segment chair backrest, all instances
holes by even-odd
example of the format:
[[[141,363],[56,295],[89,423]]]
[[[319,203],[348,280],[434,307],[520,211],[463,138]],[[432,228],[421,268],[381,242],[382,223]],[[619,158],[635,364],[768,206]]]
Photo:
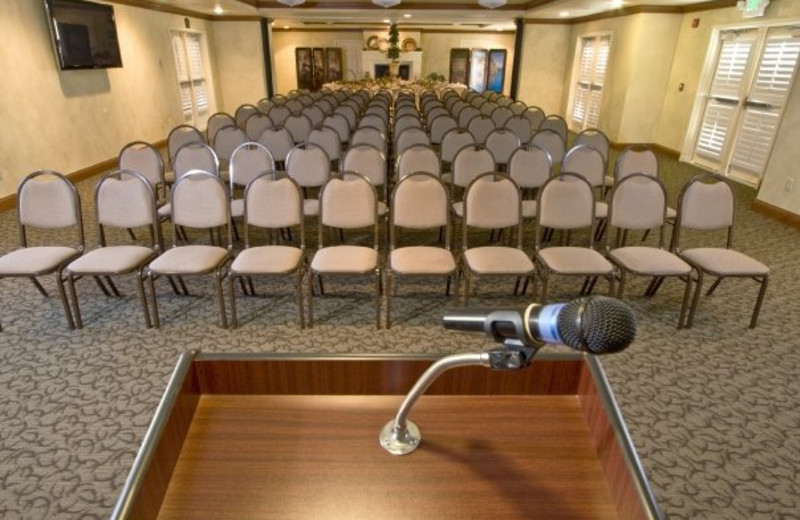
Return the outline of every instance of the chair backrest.
[[[628,146],[622,150],[617,158],[615,165],[614,177],[616,182],[620,181],[628,175],[638,172],[647,174],[653,177],[658,177],[658,158],[652,149],[645,145],[639,144],[634,144]]]
[[[593,128],[587,128],[579,133],[576,137],[573,146],[583,145],[587,145],[599,151],[602,155],[606,164],[608,163],[610,144],[606,135],[600,130]]]
[[[291,115],[291,111],[289,107],[285,105],[275,105],[270,108],[268,115],[273,122],[274,125],[283,125],[284,121]]]
[[[441,163],[439,157],[433,149],[427,145],[414,145],[403,151],[397,159],[395,171],[398,179],[401,179],[410,174],[416,172],[426,172],[432,174],[438,178],[441,174]]]
[[[732,232],[734,223],[735,207],[735,199],[731,186],[719,175],[708,173],[693,177],[684,186],[679,194],[677,214],[675,228],[675,247],[680,248],[680,236],[682,228],[704,231],[727,230],[727,247],[732,248]]]
[[[348,123],[350,129],[355,128],[358,122],[358,114],[355,108],[344,103],[334,109],[334,114],[340,114],[345,117]]]
[[[274,125],[273,121],[266,114],[259,112],[259,113],[251,115],[247,120],[245,124],[245,131],[250,141],[257,141],[263,131],[268,128],[272,128]]]
[[[521,197],[519,189],[515,182],[506,176],[490,172],[475,177],[467,188],[464,200],[463,229],[463,248],[468,250],[468,227],[475,227],[483,229],[499,229],[516,226],[517,246],[522,247],[521,210]]]
[[[338,133],[332,128],[326,126],[320,127],[322,128],[312,130],[308,135],[307,142],[316,144],[324,149],[331,161],[338,162],[341,156],[341,144]]]
[[[430,125],[429,127],[431,143],[434,144],[441,144],[444,136],[450,130],[457,128],[457,120],[448,114],[442,114],[430,121]]]
[[[353,146],[361,144],[368,144],[377,148],[386,154],[388,147],[388,143],[386,138],[386,134],[376,127],[366,126],[360,126],[353,134],[350,141],[350,145]]]
[[[396,109],[395,113],[395,117],[398,118],[402,117],[406,115],[410,115],[420,120],[420,114],[416,107],[412,104],[407,104],[401,106]]]
[[[530,141],[533,134],[533,129],[530,121],[522,115],[515,115],[507,120],[504,125],[504,127],[514,132],[517,136],[522,144],[526,144]]]
[[[174,160],[178,150],[186,144],[191,143],[198,143],[205,144],[206,142],[201,132],[196,128],[190,125],[179,125],[171,130],[167,140],[169,160],[171,165],[174,167]]]
[[[568,127],[566,122],[562,116],[551,114],[544,118],[538,126],[538,130],[552,130],[556,132],[561,136],[562,140],[566,143],[568,134]]]
[[[486,100],[478,106],[480,111],[481,115],[489,116],[498,106],[495,102]]]
[[[583,228],[591,228],[594,222],[595,210],[595,204],[592,188],[584,178],[576,174],[568,172],[563,172],[559,175],[551,178],[540,188],[538,198],[536,227],[537,225],[536,241],[537,249],[540,244],[541,238],[539,230],[547,227],[562,230],[571,230]],[[593,242],[593,233],[589,233],[590,246]]]
[[[148,143],[141,141],[136,141],[128,144],[123,147],[118,157],[117,166],[119,170],[128,170],[136,172],[142,175],[156,190],[162,190],[158,197],[162,199],[165,195],[164,170],[164,163],[160,152],[155,147]]]
[[[305,247],[303,200],[302,191],[295,181],[287,176],[276,179],[272,174],[262,174],[252,179],[245,189],[244,198],[244,205],[245,247],[250,247],[249,226],[273,229],[279,229],[300,226],[299,236],[301,250]]]
[[[313,126],[311,120],[305,115],[300,113],[298,114],[294,114],[286,118],[284,122],[284,126],[290,133],[295,144],[306,141],[310,132],[311,132]]]
[[[506,122],[514,116],[513,112],[507,107],[502,106],[498,106],[489,114],[498,129],[505,126]]]
[[[492,118],[486,115],[479,115],[474,117],[468,122],[467,127],[468,131],[474,135],[476,144],[484,144],[489,133],[495,129],[495,124]]]
[[[422,128],[422,123],[418,116],[412,115],[407,115],[396,118],[393,128],[393,135],[395,136],[395,140],[403,131],[409,128]]]
[[[524,117],[530,121],[531,127],[534,131],[540,129],[541,129],[541,124],[547,116],[542,109],[538,107],[534,106],[529,106],[520,114]]]
[[[552,164],[548,153],[544,150],[534,145],[529,145],[526,147],[517,149],[512,155],[509,161],[507,169],[509,176],[517,183],[520,188],[539,188],[550,178],[552,171]]]
[[[530,143],[535,145],[547,151],[551,158],[552,164],[555,165],[561,164],[565,154],[565,143],[560,134],[552,130],[546,129],[537,131],[531,138]]]
[[[432,123],[437,117],[442,116],[450,116],[450,114],[444,106],[440,105],[436,105],[431,107],[425,114],[426,126],[430,130]]]
[[[200,143],[188,143],[181,148],[177,153],[174,161],[173,168],[176,182],[183,176],[193,170],[200,170],[214,175],[219,177],[219,163],[215,152],[210,146]]]
[[[503,128],[497,128],[488,134],[485,144],[486,148],[491,152],[497,164],[502,165],[507,165],[511,156],[521,145],[520,141],[516,134],[510,130]]]
[[[237,126],[227,126],[218,130],[213,141],[213,148],[218,158],[223,165],[227,165],[234,150],[241,145],[249,140],[245,131],[241,128]]]
[[[386,156],[381,150],[373,146],[366,144],[359,145],[351,146],[345,153],[341,161],[340,170],[355,172],[365,177],[375,186],[386,186],[387,170]]]
[[[457,118],[459,127],[467,128],[470,121],[475,117],[480,115],[479,109],[470,105],[466,105],[458,111]]]
[[[261,98],[256,104],[256,106],[261,113],[266,114],[271,107],[275,104],[271,99],[267,98]]]
[[[258,108],[256,106],[249,104],[244,104],[239,106],[235,112],[235,116],[234,116],[236,124],[239,128],[244,129],[246,120],[253,114],[258,112]]]
[[[208,142],[213,142],[216,132],[225,126],[232,125],[236,126],[236,121],[233,116],[223,112],[217,112],[209,117],[207,121],[206,132]]]
[[[444,184],[438,177],[426,172],[414,172],[407,175],[399,180],[392,193],[392,209],[390,223],[390,248],[394,250],[395,240],[395,227],[414,229],[428,229],[442,227],[446,227],[446,232],[450,232],[450,205],[448,191]],[[445,248],[450,249],[449,233],[445,239]]]
[[[291,149],[295,146],[289,131],[282,126],[275,126],[277,127],[268,128],[263,131],[259,137],[257,142],[267,148],[272,155],[275,161],[285,162]]]
[[[177,231],[178,226],[201,229],[215,228],[224,226],[227,230],[227,245],[230,250],[232,242],[230,223],[230,201],[227,188],[222,180],[218,177],[209,173],[200,171],[191,171],[175,182],[172,189],[171,196],[172,215],[171,220],[173,246],[177,245],[178,240]]]
[[[421,128],[407,128],[399,134],[398,133],[395,143],[395,154],[402,154],[407,149],[415,145],[430,145],[431,143],[428,134]]]
[[[292,178],[302,187],[318,187],[323,185],[330,177],[331,166],[330,159],[321,147],[312,143],[300,143],[290,151],[286,160],[286,172]]]
[[[275,170],[275,162],[271,154],[267,148],[260,144],[253,142],[248,142],[239,146],[233,153],[230,162],[229,171],[230,191],[232,195],[235,186],[245,186],[251,182],[256,177]]]
[[[604,185],[605,169],[605,163],[601,153],[597,150],[587,145],[579,145],[572,148],[564,157],[562,163],[562,170],[578,174],[585,178],[592,187],[600,187]]]
[[[609,200],[608,220],[609,226],[618,230],[648,230],[654,228],[660,228],[659,247],[663,247],[664,237],[663,227],[666,219],[667,195],[665,187],[659,179],[640,173],[634,173],[615,184]],[[610,233],[607,233],[606,237],[608,241]]]
[[[323,125],[333,128],[339,135],[340,140],[343,144],[349,142],[351,127],[346,117],[340,113],[335,113],[323,119]]]
[[[346,229],[353,229],[373,226],[373,247],[378,250],[378,199],[374,186],[364,177],[354,172],[344,171],[330,178],[323,186],[320,193],[320,206],[318,234],[318,243],[321,248],[324,244],[324,226]]]
[[[75,226],[78,236],[77,245],[78,249],[83,250],[85,243],[79,195],[74,185],[63,175],[54,171],[40,170],[27,175],[21,182],[17,190],[16,211],[20,234],[20,244],[24,247],[28,247],[27,228],[58,229]]]
[[[157,247],[160,243],[160,229],[157,211],[155,193],[151,184],[144,176],[136,172],[127,170],[115,170],[102,176],[95,189],[95,217],[98,227],[98,242],[101,247],[106,245],[105,227],[127,228],[148,227],[150,234],[150,247]]]
[[[301,113],[308,117],[312,124],[312,128],[320,128],[325,115],[321,108],[315,105],[314,105],[304,107]]]
[[[467,145],[457,152],[453,160],[452,167],[452,184],[455,186],[466,187],[477,177],[484,173],[496,171],[496,165],[491,152],[484,147],[479,145]]]
[[[520,115],[524,113],[528,107],[524,102],[520,101],[514,101],[508,106],[514,115]]]
[[[372,113],[368,113],[359,120],[358,129],[365,127],[373,127],[379,130],[382,134],[386,135],[388,127],[387,120],[383,116]]]
[[[475,144],[475,140],[472,134],[463,128],[455,128],[445,133],[441,143],[441,160],[444,162],[452,163],[457,152],[466,146]]]

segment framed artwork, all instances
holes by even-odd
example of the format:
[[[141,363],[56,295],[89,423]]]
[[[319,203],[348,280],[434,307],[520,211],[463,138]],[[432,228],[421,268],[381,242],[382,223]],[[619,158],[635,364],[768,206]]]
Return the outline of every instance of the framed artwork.
[[[303,47],[295,48],[297,73],[297,89],[312,89],[314,85],[314,74],[311,48]]]
[[[449,83],[456,83],[467,84],[469,78],[470,56],[470,50],[465,48],[453,48],[450,52],[450,66]]]
[[[325,52],[323,48],[312,48],[313,74],[313,89],[316,90],[320,89],[326,80],[325,65]]]
[[[468,86],[478,92],[482,92],[486,90],[487,78],[487,71],[488,51],[485,49],[472,49],[470,54],[469,73],[469,81]]]
[[[486,89],[497,93],[501,93],[503,92],[506,63],[507,51],[504,49],[491,49],[488,54],[488,65],[487,84]]]
[[[342,79],[342,49],[337,47],[325,49],[326,75],[326,82],[339,81]]]

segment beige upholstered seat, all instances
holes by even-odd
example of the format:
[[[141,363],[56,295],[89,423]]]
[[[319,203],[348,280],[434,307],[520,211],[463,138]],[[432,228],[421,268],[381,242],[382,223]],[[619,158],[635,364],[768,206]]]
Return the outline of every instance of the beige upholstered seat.
[[[430,146],[431,142],[427,133],[422,128],[408,128],[397,136],[394,147],[395,155],[398,156],[413,146],[419,145]]]
[[[551,177],[540,189],[537,207],[535,255],[542,283],[541,303],[547,302],[551,275],[586,277],[580,293],[585,294],[592,291],[596,277],[605,277],[609,284],[609,294],[614,294],[615,278],[615,267],[594,248],[594,234],[592,230],[595,218],[595,205],[591,186],[584,178],[574,173],[565,172],[556,177]],[[569,244],[544,247],[542,232],[546,228],[567,231],[585,229],[589,230],[586,247],[576,247]]]
[[[488,113],[495,123],[496,128],[504,128],[507,121],[514,116],[513,112],[507,107],[498,105],[495,109]]]
[[[451,231],[449,210],[450,206],[447,188],[437,176],[428,172],[413,172],[401,177],[392,194],[392,213],[390,219],[389,235],[390,249],[386,275],[387,279],[386,296],[386,319],[387,329],[391,326],[392,297],[394,290],[393,277],[428,275],[446,276],[448,295],[452,278],[457,272],[457,265],[451,250]],[[433,228],[444,228],[444,246],[423,245],[399,246],[401,230],[408,229],[423,230]]]
[[[273,105],[267,113],[270,118],[275,126],[282,126],[287,118],[291,115],[291,111],[289,107],[285,105]]]
[[[534,263],[522,249],[523,241],[521,206],[521,198],[518,186],[509,177],[492,173],[485,173],[475,177],[466,189],[462,225],[463,250],[462,257],[462,268],[465,274],[464,304],[468,303],[472,288],[473,277],[490,276],[511,276],[528,279],[534,275]],[[468,243],[469,227],[492,230],[510,228],[509,233],[517,238],[516,247],[502,246],[484,246],[472,248]]]
[[[731,188],[722,177],[712,174],[705,174],[693,178],[685,185],[679,197],[678,212],[675,227],[674,245],[677,254],[693,266],[697,272],[696,287],[686,327],[692,327],[706,273],[717,278],[705,295],[710,296],[725,277],[749,278],[759,283],[760,288],[750,322],[749,327],[755,328],[768,284],[769,269],[766,265],[733,248],[732,238],[735,210],[735,199]],[[681,233],[684,228],[700,231],[726,230],[727,238],[725,247],[711,247],[681,248]]]
[[[157,329],[160,325],[155,284],[155,280],[162,275],[178,277],[184,294],[188,296],[188,290],[182,280],[182,276],[214,275],[221,318],[223,328],[228,328],[222,288],[223,268],[228,263],[232,249],[230,206],[230,200],[227,188],[220,178],[207,172],[192,171],[188,173],[175,184],[171,192],[172,215],[172,246],[150,263],[145,272],[149,282],[153,308],[154,325]],[[221,228],[225,229],[226,243],[222,246],[207,244],[196,244],[178,245],[177,226],[199,229],[208,229]]]
[[[271,174],[255,177],[245,189],[244,204],[244,239],[245,247],[235,258],[229,269],[230,299],[233,328],[238,327],[235,294],[235,280],[239,278],[244,294],[253,296],[256,294],[251,277],[264,276],[295,276],[297,297],[301,328],[305,326],[302,280],[305,270],[305,236],[302,194],[296,182],[290,178],[274,179]],[[271,230],[298,227],[299,245],[268,244],[255,247],[251,242],[250,227],[265,228]],[[246,277],[248,286],[244,281]]]
[[[327,181],[320,192],[320,207],[318,237],[319,248],[312,259],[308,278],[309,290],[309,327],[313,326],[313,317],[314,279],[336,275],[353,275],[358,274],[375,276],[376,303],[376,327],[380,329],[380,303],[381,271],[378,250],[378,201],[375,189],[368,179],[354,172],[342,171]],[[371,246],[346,244],[336,245],[326,245],[324,241],[324,227],[347,229],[372,228]]]
[[[523,148],[519,148],[512,154],[508,164],[508,174],[517,184],[521,190],[537,191],[551,176],[552,170],[550,158],[546,151],[534,145],[528,145]],[[522,199],[522,219],[535,219],[537,211],[537,199]]]
[[[72,260],[82,254],[85,247],[79,196],[71,182],[59,173],[48,171],[37,171],[26,176],[17,188],[16,209],[20,235],[20,248],[0,256],[0,278],[13,277],[22,277],[30,279],[41,294],[47,298],[47,292],[36,278],[42,276],[55,273],[55,281],[70,330],[75,328],[64,287],[63,269]],[[74,238],[75,242],[68,245],[34,245],[28,241],[38,237],[32,234],[36,229],[41,230],[63,229],[76,232],[58,235],[67,241]]]
[[[607,238],[607,255],[620,270],[620,280],[617,297],[622,298],[628,273],[653,278],[644,295],[649,297],[654,296],[665,277],[677,277],[686,284],[678,322],[678,329],[684,325],[691,289],[691,281],[692,267],[678,256],[664,248],[667,192],[660,180],[642,173],[635,173],[626,177],[616,184],[611,194],[609,216],[609,228],[616,231],[616,240],[614,245],[609,243],[611,232]],[[637,230],[657,228],[659,233],[658,247],[636,246],[625,246],[625,238],[628,231]]]
[[[93,276],[105,294],[110,295],[99,277],[103,277],[114,295],[120,295],[110,276],[133,274],[144,314],[146,327],[151,328],[151,322],[143,284],[145,265],[159,253],[161,241],[159,221],[157,216],[156,201],[152,186],[144,176],[134,172],[122,170],[108,173],[101,178],[95,190],[95,215],[98,228],[98,247],[71,262],[64,270],[69,285],[77,329],[83,328],[83,324],[74,281],[83,276]],[[147,227],[150,237],[148,246],[123,244],[112,245],[107,243],[105,230],[110,227],[127,228]]]
[[[369,126],[360,126],[353,134],[351,138],[350,147],[362,144],[367,144],[379,149],[385,156],[388,151],[388,142],[385,133],[377,127]]]

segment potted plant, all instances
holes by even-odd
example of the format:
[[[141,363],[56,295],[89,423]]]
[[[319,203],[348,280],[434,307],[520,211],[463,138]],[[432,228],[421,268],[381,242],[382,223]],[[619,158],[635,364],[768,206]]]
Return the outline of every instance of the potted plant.
[[[400,55],[399,38],[399,31],[396,23],[392,23],[389,28],[388,48],[386,54],[390,62],[389,68],[391,77],[396,78],[399,72],[399,59]]]

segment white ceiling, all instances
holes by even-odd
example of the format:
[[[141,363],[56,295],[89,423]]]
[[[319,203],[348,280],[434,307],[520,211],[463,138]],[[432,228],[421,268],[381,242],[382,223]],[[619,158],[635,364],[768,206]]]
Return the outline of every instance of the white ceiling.
[[[480,7],[477,0],[436,0],[432,1],[414,0],[405,0],[395,8],[386,9],[374,6],[370,0],[310,0],[306,3],[315,7],[304,6],[290,8],[281,6],[276,1],[244,0],[155,0],[156,2],[208,15],[221,14],[214,11],[218,7],[222,9],[221,16],[261,16],[273,19],[276,27],[304,28],[347,27],[359,28],[375,24],[379,25],[392,21],[417,27],[434,29],[495,30],[513,30],[515,18],[566,20],[593,15],[621,8],[649,6],[658,7],[680,6],[705,3],[709,0],[566,0],[508,0],[505,7],[493,10]],[[430,9],[426,4],[436,5],[438,9]],[[526,5],[536,6],[526,10]],[[404,9],[403,4],[413,9]]]

